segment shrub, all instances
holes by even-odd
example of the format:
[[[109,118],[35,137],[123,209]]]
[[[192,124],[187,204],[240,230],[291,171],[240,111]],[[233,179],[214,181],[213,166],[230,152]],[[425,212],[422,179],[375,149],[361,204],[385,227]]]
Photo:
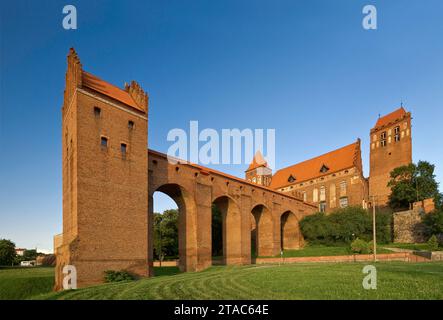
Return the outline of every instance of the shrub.
[[[369,243],[361,239],[357,238],[351,244],[351,251],[354,253],[362,254],[366,254],[370,253]]]
[[[104,276],[105,282],[114,282],[129,281],[134,280],[134,277],[129,272],[122,270],[120,271],[109,270],[105,271],[105,278]]]
[[[438,240],[436,236],[437,235],[432,235],[427,242],[429,249],[429,250],[434,251],[436,251],[438,248]]]
[[[358,238],[368,241],[372,239],[372,214],[360,207],[347,207],[335,211],[328,215],[322,213],[318,213],[308,216],[301,220],[300,225],[301,231],[304,237],[309,243],[314,244],[334,245],[341,244],[350,244],[353,239]],[[377,242],[382,243],[387,243],[391,242],[391,231],[392,211],[378,211],[376,215]]]

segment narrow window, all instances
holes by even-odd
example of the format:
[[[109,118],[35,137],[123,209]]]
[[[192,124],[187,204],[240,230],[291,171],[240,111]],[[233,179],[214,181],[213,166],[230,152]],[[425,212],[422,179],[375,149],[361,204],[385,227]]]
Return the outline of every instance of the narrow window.
[[[94,109],[94,113],[95,117],[100,117],[101,111],[101,109],[99,107],[95,106]]]
[[[126,155],[127,149],[127,144],[123,143],[121,143],[121,151],[123,155]]]
[[[396,126],[398,127],[395,127],[394,132],[395,136],[395,140],[394,138],[395,142],[401,141],[400,140],[400,126]]]
[[[346,181],[342,181],[340,184],[340,195],[342,196],[346,195],[347,189],[346,191],[347,187]]]
[[[326,210],[326,202],[320,202],[319,207],[319,211],[321,212],[325,212]]]
[[[381,135],[381,146],[384,147],[386,146],[386,132],[382,132]]]
[[[108,146],[108,138],[104,137],[101,137],[101,146],[105,148]]]
[[[321,186],[320,189],[320,201],[325,201],[326,199],[326,190],[324,186]]]
[[[134,122],[131,120],[129,120],[128,123],[128,127],[131,131],[134,127]]]

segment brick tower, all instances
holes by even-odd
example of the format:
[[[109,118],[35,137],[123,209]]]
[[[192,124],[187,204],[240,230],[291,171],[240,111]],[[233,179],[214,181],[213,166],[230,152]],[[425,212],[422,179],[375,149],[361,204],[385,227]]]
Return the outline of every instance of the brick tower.
[[[245,178],[247,181],[255,183],[266,187],[270,185],[272,177],[272,172],[260,151],[257,151],[251,163],[248,168],[245,172]]]
[[[370,166],[369,191],[370,201],[373,201],[373,196],[375,196],[376,205],[386,205],[391,191],[387,185],[390,179],[390,173],[394,168],[412,163],[412,148],[411,125],[411,114],[402,107],[393,112],[379,118],[376,124],[370,131]]]
[[[149,275],[148,256],[148,177],[147,126],[148,96],[135,81],[121,89],[114,86],[82,70],[82,66],[74,49],[70,49],[67,61],[66,83],[62,113],[63,215],[63,233],[55,237],[54,243],[57,260],[55,289],[62,289],[63,274],[62,270],[65,265],[74,265],[77,271],[78,288],[102,282],[105,270],[125,270],[141,276]]]

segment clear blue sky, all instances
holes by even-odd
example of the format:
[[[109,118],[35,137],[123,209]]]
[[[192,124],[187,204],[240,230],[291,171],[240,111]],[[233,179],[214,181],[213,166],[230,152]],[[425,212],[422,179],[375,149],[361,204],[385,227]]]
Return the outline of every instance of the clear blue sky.
[[[398,108],[402,99],[405,107],[413,113],[413,161],[424,159],[436,164],[438,181],[443,181],[442,121],[443,117],[443,4],[442,0],[412,1],[395,0],[383,1],[314,0],[296,1],[160,1],[2,1],[0,9],[1,20],[0,161],[0,238],[11,238],[18,246],[52,249],[52,235],[61,233],[61,112],[67,51],[72,45],[76,48],[85,69],[119,86],[135,78],[150,93],[149,136],[150,148],[165,152],[169,145],[165,137],[171,128],[188,128],[190,120],[198,120],[201,128],[276,128],[276,168],[287,166],[353,142],[357,137],[361,137],[365,172],[368,176],[369,129],[374,125],[379,113],[384,114]],[[375,4],[378,10],[378,31],[368,31],[362,28],[362,9],[365,4]],[[73,3],[78,9],[78,29],[67,31],[62,28],[62,7]],[[218,166],[217,169],[243,177],[244,166]],[[164,210],[170,204],[162,198],[156,204],[156,210]]]

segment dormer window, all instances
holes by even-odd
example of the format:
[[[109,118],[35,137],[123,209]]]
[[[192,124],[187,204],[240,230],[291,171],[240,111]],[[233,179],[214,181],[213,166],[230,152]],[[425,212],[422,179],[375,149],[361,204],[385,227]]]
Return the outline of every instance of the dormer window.
[[[288,182],[292,183],[297,179],[291,174],[288,179]]]
[[[320,170],[321,173],[325,173],[330,170],[329,169],[325,164],[323,164]]]

